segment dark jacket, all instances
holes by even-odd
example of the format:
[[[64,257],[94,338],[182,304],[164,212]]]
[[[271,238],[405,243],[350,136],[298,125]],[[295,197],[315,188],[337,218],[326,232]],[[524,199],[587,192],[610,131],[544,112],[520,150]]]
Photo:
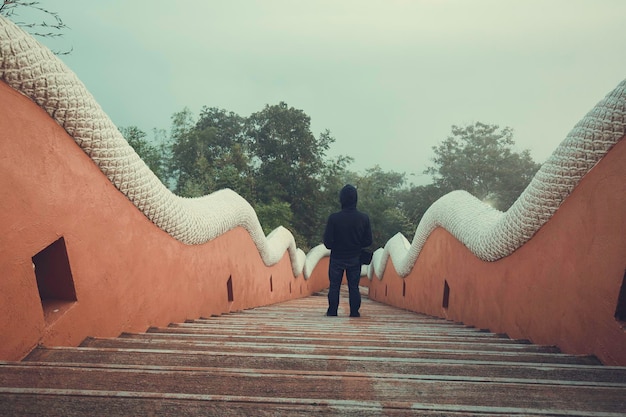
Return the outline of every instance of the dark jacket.
[[[369,217],[366,213],[361,212],[356,208],[358,196],[356,188],[351,185],[345,185],[340,192],[341,211],[334,213],[329,216],[323,238],[324,245],[331,250],[331,258],[340,259],[347,259],[354,258],[359,256],[362,248],[369,247],[372,243],[372,234]]]

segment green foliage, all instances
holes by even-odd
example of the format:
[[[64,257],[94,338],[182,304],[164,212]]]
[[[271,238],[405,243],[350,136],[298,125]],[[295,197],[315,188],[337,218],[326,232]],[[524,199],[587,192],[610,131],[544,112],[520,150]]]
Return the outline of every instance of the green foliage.
[[[353,183],[357,187],[359,199],[358,208],[369,215],[372,227],[374,248],[383,247],[388,240],[400,231],[405,235],[410,234],[413,227],[406,215],[398,198],[400,192],[405,182],[405,173],[385,172],[377,164],[375,167],[367,170],[364,176],[356,178]]]
[[[268,204],[260,203],[255,206],[255,211],[264,231],[266,235],[278,227],[282,226],[288,229],[292,229],[293,214],[288,203],[277,200],[273,200]]]
[[[180,196],[199,197],[224,188],[230,188],[245,198],[253,206],[266,235],[279,226],[286,227],[294,236],[299,247],[306,251],[320,243],[329,213],[340,210],[339,191],[347,183],[355,184],[359,193],[359,208],[370,216],[374,238],[373,248],[383,247],[389,239],[399,232],[411,240],[424,213],[438,198],[453,190],[463,189],[503,210],[507,209],[525,188],[539,167],[532,159],[528,151],[517,153],[511,149],[514,144],[512,129],[479,123],[464,127],[452,126],[452,135],[434,148],[434,164],[425,171],[433,177],[433,184],[406,187],[406,174],[383,170],[377,165],[361,174],[348,170],[353,160],[350,156],[327,158],[326,153],[335,140],[328,130],[316,137],[311,131],[309,115],[282,102],[264,108],[246,118],[225,110],[212,107],[203,107],[197,120],[187,108],[173,115],[169,141],[160,140],[161,146],[156,146],[147,141],[145,133],[134,127],[123,129],[124,135],[156,174]]]
[[[321,175],[320,188],[320,195],[317,204],[318,210],[323,219],[318,230],[319,239],[321,240],[326,223],[326,217],[331,213],[340,209],[339,197],[339,193],[342,187],[348,183],[358,183],[353,180],[358,177],[356,174],[349,172],[347,168],[353,161],[352,157],[344,156],[340,156],[335,159],[327,161]]]
[[[334,140],[328,131],[324,132],[317,139],[310,130],[310,118],[301,110],[290,107],[282,101],[279,105],[267,106],[259,112],[254,113],[246,120],[245,135],[254,158],[255,196],[258,203],[267,204],[273,201],[283,201],[289,204],[293,215],[293,230],[303,239],[297,243],[308,248],[320,239],[320,229],[325,220],[317,204],[321,195],[322,175],[325,169],[325,153]]]
[[[323,190],[326,174],[340,169],[347,159],[332,161],[325,160],[325,153],[334,140],[328,131],[323,132],[316,138],[310,130],[310,118],[302,111],[281,103],[268,107],[245,118],[219,108],[203,107],[197,122],[187,107],[172,116],[170,156],[165,164],[174,192],[184,197],[197,197],[225,188],[234,190],[254,206],[262,226],[267,233],[280,225],[288,228],[294,236],[299,247],[310,248],[320,241],[327,211],[317,203],[325,198]]]
[[[168,164],[170,176],[174,179],[174,191],[181,196],[192,197],[203,195],[225,188],[230,188],[248,200],[252,201],[254,178],[251,172],[249,153],[243,134],[243,119],[235,114],[221,109],[204,107],[201,112],[199,120],[195,122],[190,110],[186,108],[172,116],[171,142],[171,159]]]
[[[452,134],[438,146],[432,147],[435,153],[434,164],[424,172],[433,176],[434,185],[444,194],[454,190],[465,190],[482,200],[487,201],[499,210],[507,210],[515,201],[526,187],[540,166],[532,160],[528,150],[518,153],[514,152],[512,148],[514,144],[512,129],[508,127],[501,129],[496,125],[489,125],[478,122],[464,127],[452,126]]]
[[[427,185],[413,186],[399,190],[397,194],[397,198],[401,205],[402,211],[406,217],[408,222],[412,229],[410,233],[404,235],[410,240],[416,228],[426,211],[434,202],[446,193],[433,184]]]

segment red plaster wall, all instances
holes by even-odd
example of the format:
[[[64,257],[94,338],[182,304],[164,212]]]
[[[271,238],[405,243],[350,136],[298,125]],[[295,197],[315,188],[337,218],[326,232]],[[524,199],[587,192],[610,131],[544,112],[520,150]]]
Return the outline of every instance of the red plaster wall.
[[[370,284],[370,298],[404,308],[507,334],[513,338],[524,338],[538,344],[556,345],[567,353],[595,355],[606,364],[626,365],[626,323],[620,323],[614,317],[626,266],[626,140],[621,140],[580,183],[551,219],[526,244],[509,256],[495,262],[482,262],[443,228],[436,229],[428,239],[411,273],[403,279],[398,276],[390,259],[382,279],[374,277]],[[448,309],[443,308],[444,280],[450,289]]]
[[[312,285],[315,291],[320,291],[329,287],[328,269],[329,265],[329,257],[324,257],[319,261],[310,275],[308,280],[312,282]]]
[[[318,264],[309,280],[292,276],[288,254],[275,266],[266,268],[246,231],[239,228],[203,245],[187,246],[173,239],[149,222],[109,181],[58,125],[33,103],[0,82],[0,270],[0,359],[18,360],[38,343],[53,345],[77,345],[85,336],[116,336],[122,331],[141,331],[151,326],[283,301],[327,288],[327,258]],[[622,325],[613,318],[626,263],[626,203],[626,140],[616,146],[582,182],[554,216],[527,244],[508,257],[493,263],[482,262],[443,229],[437,229],[427,241],[410,275],[403,279],[398,277],[390,261],[381,281],[375,276],[370,283],[370,295],[373,299],[522,338],[529,338],[535,343],[559,345],[566,353],[595,354],[606,363],[626,365],[626,338]],[[32,257],[60,237],[64,237],[78,301],[53,306],[45,317],[37,289]],[[442,309],[443,283],[445,279],[450,287],[449,309]],[[228,303],[226,281],[232,276],[234,301]]]
[[[239,227],[204,245],[191,246],[180,243],[152,224],[101,172],[93,162],[57,124],[35,104],[5,84],[0,82],[0,240],[0,360],[20,359],[39,343],[50,345],[77,345],[87,336],[116,336],[123,331],[144,331],[147,327],[278,302],[307,295],[319,289],[319,284],[299,276],[294,279],[288,254],[276,265],[266,268],[247,232]],[[45,315],[38,292],[32,257],[60,238],[64,238],[76,292],[77,302],[52,304]],[[227,282],[232,277],[234,302],[228,303]]]

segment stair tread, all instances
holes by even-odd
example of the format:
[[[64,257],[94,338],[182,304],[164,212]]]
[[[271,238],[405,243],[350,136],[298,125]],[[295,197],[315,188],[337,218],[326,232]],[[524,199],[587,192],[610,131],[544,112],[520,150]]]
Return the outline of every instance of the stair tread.
[[[152,332],[141,334],[124,334],[116,340],[122,339],[160,343],[176,342],[211,344],[236,344],[241,346],[258,345],[272,345],[276,344],[294,346],[342,346],[363,347],[374,346],[382,348],[407,349],[417,349],[421,348],[475,350],[483,351],[488,350],[498,351],[556,353],[561,352],[558,348],[551,346],[545,346],[522,343],[508,343],[486,342],[479,340],[468,340],[460,338],[441,340],[430,340],[426,338],[414,339],[402,339],[378,338],[365,336],[357,339],[332,337],[328,335],[300,336],[259,335],[255,336],[231,334],[229,335],[215,334],[159,333]]]
[[[237,329],[223,329],[189,330],[170,328],[158,329],[152,328],[144,333],[122,333],[120,337],[148,338],[153,337],[181,337],[188,338],[195,337],[199,339],[206,338],[258,339],[260,338],[286,340],[290,339],[295,340],[352,341],[357,342],[361,341],[415,343],[423,342],[442,343],[473,343],[507,345],[531,345],[527,341],[511,339],[503,337],[488,337],[472,335],[444,335],[436,333],[429,333],[421,332],[417,334],[386,334],[382,335],[378,332],[348,332],[330,335],[326,332],[320,331],[316,332],[308,331],[304,334],[300,331],[241,331]]]
[[[368,375],[358,376],[310,375],[247,373],[230,372],[221,374],[208,371],[167,371],[147,369],[128,369],[56,367],[37,368],[20,365],[5,365],[0,376],[0,385],[8,384],[16,388],[42,388],[198,394],[205,395],[230,395],[264,397],[299,398],[305,393],[309,399],[322,399],[342,400],[348,392],[352,400],[412,402],[416,397],[427,403],[508,407],[572,408],[578,410],[621,412],[626,408],[626,397],[620,397],[626,387],[596,387],[554,384],[550,385],[511,382],[439,380],[383,378],[375,378]]]
[[[571,410],[549,410],[538,408],[517,409],[508,407],[461,406],[446,404],[432,404],[416,402],[390,402],[339,400],[324,400],[301,398],[274,398],[243,396],[219,396],[213,395],[142,393],[113,391],[34,389],[14,391],[0,389],[0,415],[8,414],[16,409],[22,410],[25,415],[39,415],[68,417],[89,415],[95,410],[106,410],[108,417],[135,415],[180,415],[182,409],[186,415],[254,416],[273,416],[277,415],[306,416],[313,414],[325,416],[370,417],[385,415],[390,417],[413,416],[417,413],[422,416],[466,416],[470,415],[493,416],[503,416],[522,415],[526,416],[621,417],[623,413],[613,413]]]
[[[229,367],[224,365],[221,361],[215,361],[212,365],[192,366],[179,361],[168,364],[163,360],[150,362],[144,359],[136,362],[116,362],[109,357],[106,362],[102,362],[103,352],[97,349],[91,357],[92,361],[72,362],[76,355],[69,357],[64,361],[57,357],[55,361],[25,361],[18,364],[0,362],[0,369],[5,366],[10,369],[17,369],[20,365],[26,367],[40,367],[112,369],[130,369],[158,371],[196,371],[200,372],[209,371],[213,374],[244,373],[264,374],[323,375],[401,379],[445,380],[464,381],[509,382],[533,384],[584,385],[592,387],[607,386],[626,388],[626,369],[616,368],[613,373],[600,367],[575,367],[561,368],[531,367],[512,364],[503,365],[483,362],[476,364],[447,362],[443,363],[422,363],[400,362],[396,368],[389,362],[378,361],[379,367],[373,367],[371,361],[362,367],[328,366],[315,368],[310,366],[294,367],[284,366],[285,358],[278,358],[273,367],[259,367],[241,368],[245,364],[238,360]],[[136,357],[144,356],[145,352],[129,352],[137,353]],[[311,359],[307,358],[300,363],[304,365]],[[339,364],[346,365],[345,359]],[[177,355],[174,351],[170,356]],[[84,357],[79,359],[91,359]]]
[[[563,354],[538,352],[479,350],[475,349],[431,348],[426,347],[402,348],[371,346],[303,345],[272,343],[265,344],[216,342],[208,341],[204,342],[180,340],[160,341],[162,340],[119,338],[112,339],[104,338],[92,338],[83,342],[82,346],[117,348],[136,348],[169,349],[203,351],[238,352],[311,354],[337,356],[356,356],[363,355],[382,358],[409,358],[413,357],[432,358],[458,358],[488,360],[514,360],[522,362],[561,363],[595,363],[596,359]]]
[[[116,338],[86,338],[80,347],[37,347],[21,362],[0,362],[0,414],[36,414],[56,409],[60,416],[84,415],[85,410],[103,409],[109,415],[170,415],[183,413],[189,415],[310,415],[399,416],[416,415],[526,415],[619,416],[626,407],[626,367],[604,367],[594,357],[563,354],[556,347],[536,345],[458,323],[402,310],[376,303],[364,297],[361,319],[347,317],[347,303],[342,304],[338,317],[324,317],[327,300],[321,296],[289,301],[281,304],[151,328],[144,333],[124,333]]]

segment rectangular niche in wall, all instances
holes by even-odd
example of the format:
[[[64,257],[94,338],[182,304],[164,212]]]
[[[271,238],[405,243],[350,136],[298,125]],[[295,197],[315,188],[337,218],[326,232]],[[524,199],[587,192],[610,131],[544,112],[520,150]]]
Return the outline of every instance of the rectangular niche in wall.
[[[228,302],[234,302],[234,296],[233,289],[232,276],[229,276],[229,278],[227,281],[227,296]]]
[[[443,297],[442,306],[444,309],[448,309],[449,305],[450,288],[448,282],[447,284],[447,280],[444,280],[444,284]]]
[[[54,318],[54,314],[60,312],[73,304],[77,299],[72,275],[64,239],[62,236],[61,238],[54,242],[32,257],[32,261],[34,266],[38,290],[46,320],[49,321]]]
[[[625,269],[622,283],[618,297],[617,305],[615,313],[615,318],[624,325],[626,326],[626,271]]]

